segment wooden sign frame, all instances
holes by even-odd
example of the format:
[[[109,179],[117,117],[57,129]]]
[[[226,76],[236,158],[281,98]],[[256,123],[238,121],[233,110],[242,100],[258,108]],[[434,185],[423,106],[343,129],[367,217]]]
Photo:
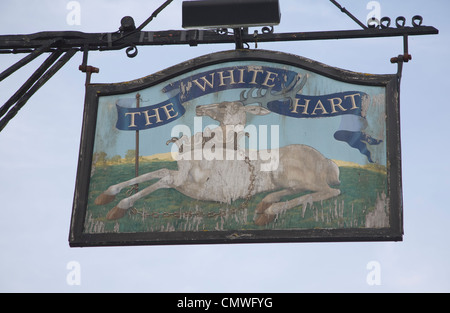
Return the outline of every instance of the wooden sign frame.
[[[202,56],[146,77],[125,83],[88,85],[87,90],[69,242],[71,247],[102,246],[301,242],[389,241],[402,241],[403,231],[399,95],[399,80],[397,75],[376,75],[357,73],[335,68],[294,55],[264,50],[233,50]],[[228,137],[228,126],[234,126],[233,135]],[[265,145],[266,153],[263,158],[260,148]],[[196,147],[204,152],[196,156]],[[225,115],[234,110],[234,115]]]

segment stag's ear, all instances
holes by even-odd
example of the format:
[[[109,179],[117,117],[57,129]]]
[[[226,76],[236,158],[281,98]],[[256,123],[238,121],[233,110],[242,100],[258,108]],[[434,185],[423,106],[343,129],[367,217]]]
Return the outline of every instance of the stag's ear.
[[[258,105],[250,105],[244,107],[245,112],[250,113],[256,115],[266,115],[270,113],[271,113],[271,111],[265,108]]]

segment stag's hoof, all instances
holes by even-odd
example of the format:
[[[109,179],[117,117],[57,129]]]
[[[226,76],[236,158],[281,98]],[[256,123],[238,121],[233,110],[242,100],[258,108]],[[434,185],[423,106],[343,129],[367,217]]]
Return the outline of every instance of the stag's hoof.
[[[113,195],[108,195],[104,193],[103,193],[97,197],[94,202],[97,205],[104,205],[109,203],[115,200],[115,196]]]
[[[261,214],[265,212],[272,204],[271,202],[267,202],[261,201],[263,202],[260,202],[257,206],[255,210],[257,214]]]
[[[275,219],[276,215],[272,214],[265,213],[268,208],[273,204],[269,202],[260,202],[256,208],[255,210],[257,214],[255,221],[255,225],[262,226],[266,225],[271,222]]]
[[[116,220],[120,219],[125,216],[125,215],[127,211],[128,210],[119,208],[116,206],[107,213],[106,218],[108,220]]]
[[[276,216],[277,215],[272,214],[268,214],[264,213],[263,214],[259,214],[259,217],[258,215],[255,221],[255,224],[259,226],[263,226],[268,224],[274,220]]]

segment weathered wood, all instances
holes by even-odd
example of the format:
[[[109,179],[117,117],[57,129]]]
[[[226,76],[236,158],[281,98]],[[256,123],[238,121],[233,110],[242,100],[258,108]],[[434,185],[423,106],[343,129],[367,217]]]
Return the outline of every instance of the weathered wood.
[[[235,50],[212,54],[194,59],[149,76],[129,82],[114,84],[93,84],[88,87],[83,127],[70,239],[71,246],[171,244],[286,242],[353,241],[402,241],[402,208],[398,79],[398,75],[371,75],[345,71],[303,58],[278,52],[246,50]],[[306,210],[308,218],[313,222],[325,223],[329,221],[345,219],[346,223],[338,222],[334,228],[321,224],[323,228],[296,228],[291,225],[289,230],[283,226],[271,228],[270,213],[267,220],[268,226],[254,226],[253,213],[268,213],[269,203],[284,195],[282,188],[257,197],[253,197],[265,181],[256,184],[253,193],[250,211],[232,211],[240,204],[220,205],[216,212],[209,212],[203,199],[214,200],[228,193],[222,200],[243,198],[249,190],[251,171],[245,160],[231,167],[217,168],[221,175],[209,179],[217,179],[210,187],[204,179],[210,177],[204,173],[214,164],[203,164],[195,172],[204,189],[199,200],[188,200],[187,206],[167,212],[162,205],[139,207],[136,215],[126,216],[124,220],[106,221],[105,216],[113,204],[107,208],[91,203],[104,189],[99,189],[88,205],[88,197],[93,195],[89,189],[89,183],[92,178],[93,152],[99,99],[103,97],[130,94],[165,83],[174,78],[204,67],[210,67],[230,62],[243,62],[252,61],[252,66],[258,62],[276,62],[280,67],[289,66],[315,73],[325,78],[331,78],[339,86],[341,82],[371,87],[383,87],[386,92],[373,101],[381,100],[386,119],[382,121],[388,131],[385,136],[387,155],[383,154],[388,164],[383,165],[384,172],[377,174],[383,185],[375,191],[374,207],[365,209],[362,217],[347,206],[347,200],[341,195],[325,201],[326,207],[322,206],[319,195],[305,194],[295,194],[284,200],[283,205],[295,204],[295,213],[301,222],[302,210]],[[153,167],[162,170],[145,177],[159,179],[143,196],[148,195],[160,187],[168,186],[174,193],[179,194],[170,184],[174,177],[169,175],[173,170],[180,170],[175,166],[169,170],[166,164]],[[169,217],[164,224],[148,223],[152,228],[147,231],[125,232],[118,225],[130,221],[135,222],[142,218],[162,220],[166,212]],[[350,188],[356,188],[368,182],[367,167],[363,167],[352,179]],[[215,219],[216,225],[203,230],[208,213],[214,213],[209,220]],[[238,228],[231,230],[226,226],[230,219],[237,219]],[[262,74],[260,84],[266,81],[270,87],[270,76]],[[267,195],[269,201],[257,208],[258,203]],[[154,139],[165,143],[171,136]],[[125,195],[117,194],[117,202],[121,202]],[[233,184],[237,186],[238,194],[232,194]],[[300,179],[307,180],[306,175],[294,175]],[[204,108],[200,107],[196,113],[205,114]],[[167,204],[164,192],[160,203]],[[239,122],[239,114],[229,121]],[[309,164],[303,155],[301,162]],[[294,182],[296,179],[279,179],[286,181]],[[218,182],[219,176],[227,182]],[[185,163],[193,168],[194,162]],[[213,140],[219,140],[214,136],[207,136]],[[98,216],[90,216],[94,210]],[[192,82],[195,78],[186,76]],[[121,182],[120,178],[111,183]],[[99,204],[105,202],[100,198]],[[226,69],[218,67],[222,72]],[[221,85],[220,77],[217,85]],[[104,201],[112,201],[112,197]]]

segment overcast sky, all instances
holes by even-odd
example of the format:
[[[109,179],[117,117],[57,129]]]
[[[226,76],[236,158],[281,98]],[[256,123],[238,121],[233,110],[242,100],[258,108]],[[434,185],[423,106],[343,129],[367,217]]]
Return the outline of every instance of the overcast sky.
[[[432,25],[440,30],[440,35],[411,37],[409,47],[413,60],[404,66],[401,95],[404,221],[405,234],[403,242],[379,243],[319,243],[126,247],[92,248],[69,248],[68,239],[82,121],[85,75],[78,70],[83,55],[78,54],[40,90],[32,98],[0,134],[0,291],[5,292],[450,292],[450,231],[448,225],[450,218],[449,192],[450,176],[448,137],[450,131],[448,90],[450,63],[448,59],[450,22],[447,15],[450,4],[447,0],[379,0],[381,15],[390,17],[405,16],[409,26],[411,17],[417,14],[424,16],[424,25]],[[67,8],[68,0],[2,0],[0,4],[0,34],[27,34],[42,31],[74,30],[85,32],[113,32],[118,30],[122,16],[131,15],[140,25],[164,0],[104,0],[94,1],[80,0],[80,23],[70,23],[67,18],[73,11],[72,7]],[[398,69],[388,61],[403,52],[401,37],[379,39],[276,43],[259,44],[258,48],[297,54],[333,66],[357,72],[380,74],[393,74]],[[143,77],[192,58],[213,52],[234,49],[232,44],[225,45],[140,47],[137,58],[129,59],[123,50],[111,52],[94,52],[89,54],[89,65],[100,68],[100,74],[93,74],[92,81],[98,83],[122,82]],[[282,13],[281,24],[275,28],[275,32],[352,29],[359,27],[327,0],[280,0]],[[0,83],[0,103],[4,104],[46,57],[42,56]],[[144,30],[181,29],[181,0],[176,0]],[[366,6],[370,1],[340,0],[341,4],[363,21],[372,10]],[[381,285],[371,285],[366,282],[373,260],[380,266]],[[80,285],[67,284],[71,260],[80,266]],[[25,55],[0,54],[0,69],[4,70]]]

